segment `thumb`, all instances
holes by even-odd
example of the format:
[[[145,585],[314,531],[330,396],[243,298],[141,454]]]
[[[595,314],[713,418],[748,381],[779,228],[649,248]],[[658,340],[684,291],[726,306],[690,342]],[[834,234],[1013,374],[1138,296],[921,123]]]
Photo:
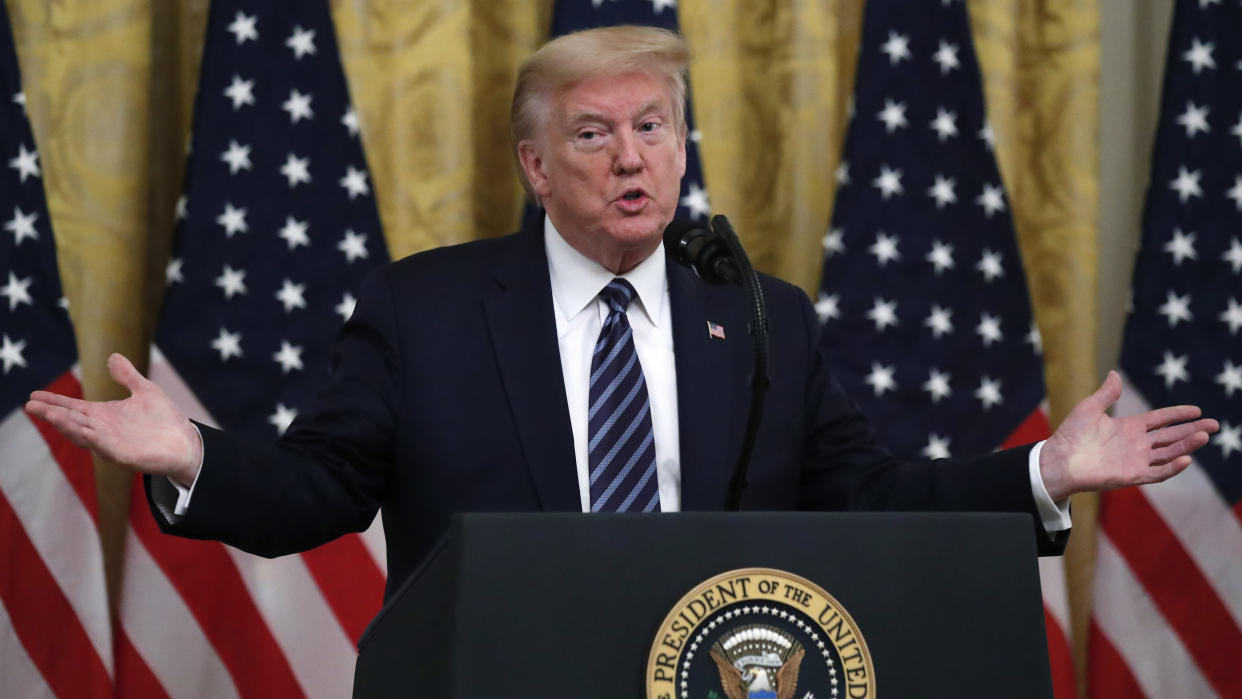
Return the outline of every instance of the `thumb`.
[[[1119,374],[1114,369],[1110,371],[1098,390],[1083,400],[1082,405],[1094,411],[1103,413],[1119,399],[1122,393],[1122,384]]]
[[[108,357],[107,366],[112,379],[132,393],[137,392],[147,381],[126,357],[118,353],[113,353]]]

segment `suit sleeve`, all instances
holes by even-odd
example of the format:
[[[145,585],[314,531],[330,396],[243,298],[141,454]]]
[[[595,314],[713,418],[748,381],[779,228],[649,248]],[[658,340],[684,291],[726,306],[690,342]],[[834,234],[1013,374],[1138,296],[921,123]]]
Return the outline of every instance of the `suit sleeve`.
[[[806,396],[807,438],[800,506],[806,509],[852,510],[1026,512],[1033,516],[1032,526],[1040,555],[1061,554],[1068,537],[1068,530],[1050,537],[1040,521],[1029,477],[1029,447],[1020,447],[978,457],[919,462],[903,461],[878,444],[871,424],[832,376],[817,342],[818,324],[808,298],[797,292],[805,341],[810,353],[808,388]]]
[[[310,410],[296,420],[277,443],[252,440],[200,425],[204,446],[204,461],[191,506],[174,524],[158,514],[151,493],[151,480],[146,478],[148,500],[163,531],[185,537],[218,540],[254,554],[271,557],[308,549],[352,531],[368,528],[379,508],[391,466],[393,433],[401,378],[396,313],[386,268],[372,275],[363,286],[354,314],[342,330],[334,351],[331,377]]]

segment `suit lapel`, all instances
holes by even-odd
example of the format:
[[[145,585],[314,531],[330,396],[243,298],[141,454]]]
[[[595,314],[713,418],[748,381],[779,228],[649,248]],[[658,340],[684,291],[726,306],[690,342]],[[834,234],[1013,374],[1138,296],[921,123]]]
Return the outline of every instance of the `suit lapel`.
[[[678,400],[681,482],[681,509],[686,510],[719,510],[723,507],[728,479],[736,459],[733,437],[737,411],[733,404],[739,392],[732,384],[742,385],[738,378],[748,376],[748,370],[744,363],[748,355],[749,337],[734,304],[727,303],[734,290],[710,286],[695,277],[692,272],[669,260],[668,271],[673,327]],[[724,326],[725,339],[708,336],[708,321]]]
[[[492,345],[526,460],[543,510],[548,511],[578,511],[580,506],[572,433],[567,409],[547,263],[541,231],[529,230],[513,238],[514,243],[493,269],[494,284],[485,295],[484,304]]]

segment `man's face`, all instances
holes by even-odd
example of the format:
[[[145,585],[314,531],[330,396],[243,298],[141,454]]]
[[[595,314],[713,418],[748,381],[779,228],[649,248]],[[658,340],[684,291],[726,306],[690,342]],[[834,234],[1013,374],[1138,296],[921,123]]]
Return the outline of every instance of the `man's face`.
[[[519,144],[522,166],[556,228],[573,248],[617,274],[624,273],[653,253],[677,208],[685,161],[684,139],[674,121],[670,93],[663,79],[637,72],[579,82],[557,94],[552,101],[549,120],[537,138]]]

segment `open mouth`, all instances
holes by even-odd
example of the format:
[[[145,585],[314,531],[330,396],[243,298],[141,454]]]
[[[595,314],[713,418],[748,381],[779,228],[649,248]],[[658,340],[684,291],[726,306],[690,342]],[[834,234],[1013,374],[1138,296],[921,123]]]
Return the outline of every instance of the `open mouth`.
[[[617,200],[619,204],[632,206],[640,204],[646,199],[646,193],[640,188],[635,188],[624,192]]]

